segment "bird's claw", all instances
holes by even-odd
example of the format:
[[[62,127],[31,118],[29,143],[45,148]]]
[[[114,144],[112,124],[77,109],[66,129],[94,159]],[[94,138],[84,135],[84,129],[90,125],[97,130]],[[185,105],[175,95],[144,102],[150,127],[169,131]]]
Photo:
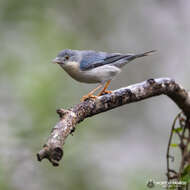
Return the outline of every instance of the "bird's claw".
[[[95,99],[99,96],[95,96],[91,94],[89,94],[84,96],[83,96],[80,101],[83,102],[89,99]]]
[[[104,90],[106,91],[101,92],[100,96],[103,95],[107,94],[111,94],[113,92],[109,90]]]

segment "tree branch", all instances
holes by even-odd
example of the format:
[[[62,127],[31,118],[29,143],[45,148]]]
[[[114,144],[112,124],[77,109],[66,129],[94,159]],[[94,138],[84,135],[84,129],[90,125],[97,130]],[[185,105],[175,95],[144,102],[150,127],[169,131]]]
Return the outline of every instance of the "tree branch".
[[[48,138],[46,143],[41,151],[37,155],[38,160],[40,161],[46,157],[54,166],[58,166],[61,159],[63,155],[63,146],[68,135],[74,132],[76,125],[82,121],[86,118],[115,108],[120,106],[134,102],[140,101],[154,96],[162,95],[162,94],[166,95],[174,101],[177,105],[184,113],[188,117],[190,117],[190,93],[188,92],[173,80],[169,78],[160,78],[158,79],[150,79],[141,83],[136,84],[126,87],[118,89],[109,94],[104,95],[99,97],[95,100],[90,99],[86,101],[76,105],[72,108],[67,110],[63,109],[56,110],[60,117],[60,121],[56,124],[52,130],[50,135]]]

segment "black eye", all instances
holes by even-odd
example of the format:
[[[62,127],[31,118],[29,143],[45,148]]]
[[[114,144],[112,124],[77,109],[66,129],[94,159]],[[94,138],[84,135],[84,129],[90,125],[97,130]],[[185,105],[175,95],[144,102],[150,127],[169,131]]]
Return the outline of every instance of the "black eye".
[[[68,60],[69,58],[68,54],[67,56],[66,54],[65,59]]]

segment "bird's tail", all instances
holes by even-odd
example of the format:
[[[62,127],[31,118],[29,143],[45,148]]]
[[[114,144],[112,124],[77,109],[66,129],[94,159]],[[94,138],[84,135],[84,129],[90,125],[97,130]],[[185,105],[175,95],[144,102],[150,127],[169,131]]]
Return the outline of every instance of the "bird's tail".
[[[131,61],[137,58],[151,55],[152,54],[155,52],[156,52],[156,50],[153,50],[143,53],[129,56],[127,59],[129,61]]]

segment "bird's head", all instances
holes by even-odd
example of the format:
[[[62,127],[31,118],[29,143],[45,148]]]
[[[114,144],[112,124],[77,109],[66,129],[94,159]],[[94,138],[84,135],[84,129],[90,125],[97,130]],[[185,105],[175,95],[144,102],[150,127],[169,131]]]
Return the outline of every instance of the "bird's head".
[[[66,50],[62,50],[53,61],[53,63],[56,63],[63,67],[68,66],[72,63],[76,62],[77,63],[79,62],[79,58],[80,58],[77,50],[65,49]]]

